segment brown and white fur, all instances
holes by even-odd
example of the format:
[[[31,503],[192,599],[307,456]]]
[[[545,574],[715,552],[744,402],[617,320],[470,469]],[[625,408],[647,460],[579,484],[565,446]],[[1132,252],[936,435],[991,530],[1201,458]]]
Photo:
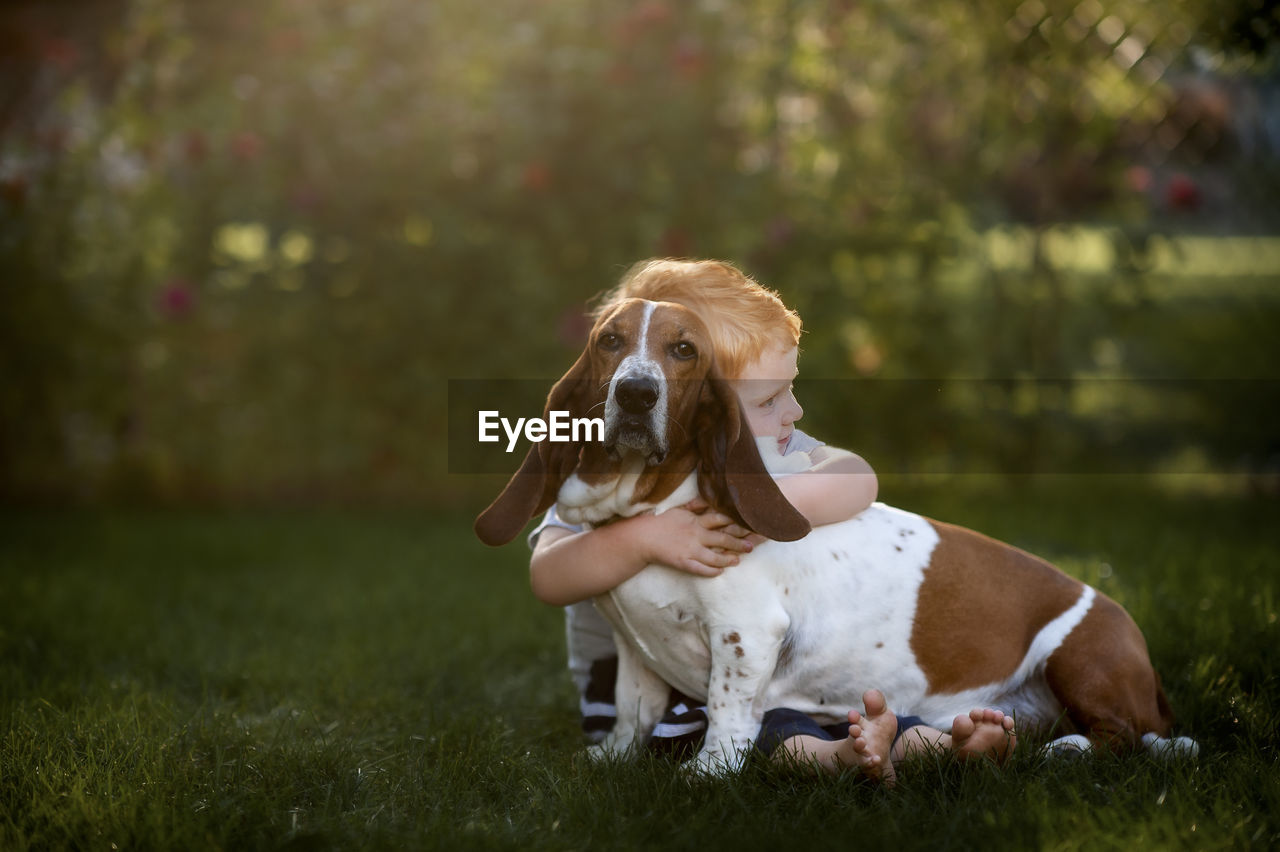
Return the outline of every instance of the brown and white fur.
[[[938,729],[974,707],[993,707],[1015,715],[1020,730],[1058,726],[1069,733],[1048,746],[1057,752],[1144,747],[1160,754],[1195,754],[1195,742],[1169,738],[1173,718],[1140,630],[1120,605],[1033,555],[967,530],[876,503],[850,521],[813,528],[782,496],[768,470],[786,466],[773,441],[754,441],[730,386],[716,375],[705,327],[694,313],[677,304],[628,300],[598,320],[585,353],[550,393],[547,409],[584,416],[604,405],[605,442],[580,445],[536,444],[504,491],[476,521],[476,533],[488,544],[503,544],[553,501],[566,521],[595,525],[647,511],[660,512],[700,496],[769,539],[717,578],[703,578],[654,564],[594,601],[613,625],[619,654],[616,726],[599,750],[617,753],[646,740],[663,712],[670,685],[707,702],[709,725],[697,767],[712,773],[738,769],[767,709],[787,706],[826,722],[839,722],[867,688],[880,688],[895,712],[919,716]]]

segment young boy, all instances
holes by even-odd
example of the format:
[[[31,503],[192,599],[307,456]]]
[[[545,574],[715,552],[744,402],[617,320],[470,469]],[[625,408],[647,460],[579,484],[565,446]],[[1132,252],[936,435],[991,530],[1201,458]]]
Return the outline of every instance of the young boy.
[[[754,436],[774,438],[780,454],[807,458],[803,473],[780,477],[777,483],[785,496],[814,526],[846,520],[869,506],[877,496],[877,480],[870,466],[856,454],[824,445],[794,427],[804,413],[791,390],[797,367],[801,320],[780,298],[727,263],[660,260],[637,264],[606,298],[597,315],[625,298],[677,302],[695,311],[706,321],[720,372],[734,384]],[[697,501],[659,515],[641,515],[586,532],[558,519],[554,505],[531,535],[531,585],[536,597],[549,604],[566,606],[569,662],[581,695],[584,729],[601,738],[612,725],[616,655],[610,626],[595,610],[589,599],[613,588],[652,563],[664,564],[702,576],[715,576],[736,564],[759,540],[724,515]],[[975,710],[967,717],[957,717],[951,736],[923,726],[918,718],[897,720],[877,690],[864,693],[865,715],[851,708],[846,725],[824,727],[803,714],[781,708],[766,712],[758,745],[765,753],[834,771],[853,766],[868,776],[893,780],[893,760],[931,743],[964,756],[991,751],[1001,756],[1012,746],[1012,720],[993,710]],[[655,740],[686,735],[705,727],[705,714],[679,699],[654,733]],[[911,737],[898,736],[910,727]]]

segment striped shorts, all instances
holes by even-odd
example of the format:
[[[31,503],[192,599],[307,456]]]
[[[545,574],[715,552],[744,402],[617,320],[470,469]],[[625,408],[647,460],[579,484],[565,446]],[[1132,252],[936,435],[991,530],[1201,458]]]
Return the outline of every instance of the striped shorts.
[[[652,751],[682,760],[695,754],[700,747],[707,725],[706,705],[673,689],[664,715],[655,728],[647,747]],[[582,729],[591,741],[599,742],[612,730],[616,715],[614,692],[617,670],[617,657],[606,657],[591,664],[590,677],[581,699]],[[755,746],[766,757],[790,737],[805,735],[829,741],[843,739],[848,736],[848,722],[823,725],[802,712],[786,708],[775,708],[765,712]],[[898,730],[894,741],[910,728],[925,724],[918,716],[899,716],[897,720]]]

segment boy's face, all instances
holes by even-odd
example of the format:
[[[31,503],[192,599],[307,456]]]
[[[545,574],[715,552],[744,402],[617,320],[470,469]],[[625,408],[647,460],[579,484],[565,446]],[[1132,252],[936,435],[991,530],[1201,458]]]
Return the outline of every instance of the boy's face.
[[[792,392],[792,382],[798,374],[798,350],[796,346],[783,347],[779,346],[768,350],[756,361],[748,365],[732,384],[742,403],[752,432],[755,437],[774,437],[778,442],[779,453],[784,452],[793,431],[793,424],[801,418],[803,411]]]

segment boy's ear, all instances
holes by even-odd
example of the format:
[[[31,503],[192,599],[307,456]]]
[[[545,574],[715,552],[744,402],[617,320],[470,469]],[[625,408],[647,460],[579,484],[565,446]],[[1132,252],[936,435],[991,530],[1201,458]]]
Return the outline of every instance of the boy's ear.
[[[483,543],[494,546],[502,545],[512,540],[532,517],[546,510],[555,500],[561,485],[572,474],[578,463],[582,443],[542,441],[531,446],[521,466],[492,504],[479,515],[472,529]],[[571,418],[584,417],[591,406],[590,397],[592,391],[590,358],[585,351],[570,370],[552,388],[543,412],[543,420],[549,420],[551,411],[569,411]]]
[[[765,467],[735,392],[729,383],[713,373],[704,381],[694,426],[699,457],[698,482],[702,497],[714,507],[734,517],[744,526],[770,539],[782,541],[798,540],[812,529],[806,518],[788,502]]]

